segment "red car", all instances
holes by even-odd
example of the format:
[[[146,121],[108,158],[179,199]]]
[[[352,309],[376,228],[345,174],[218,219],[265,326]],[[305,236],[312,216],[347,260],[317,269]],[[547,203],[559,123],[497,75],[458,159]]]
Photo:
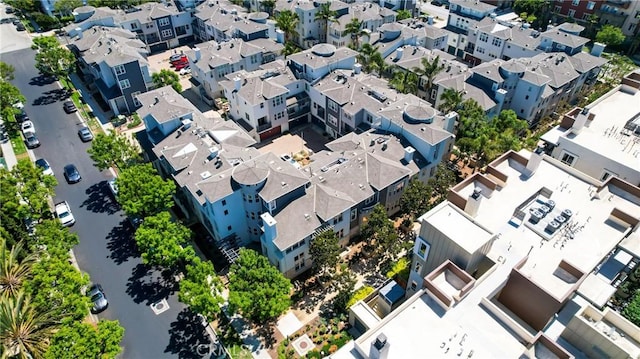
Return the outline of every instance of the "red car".
[[[178,71],[188,66],[189,66],[189,62],[187,61],[183,62],[179,62],[174,64],[175,70]]]
[[[188,59],[186,55],[178,55],[180,56],[173,55],[170,59],[170,63],[174,66],[179,63],[188,62]]]

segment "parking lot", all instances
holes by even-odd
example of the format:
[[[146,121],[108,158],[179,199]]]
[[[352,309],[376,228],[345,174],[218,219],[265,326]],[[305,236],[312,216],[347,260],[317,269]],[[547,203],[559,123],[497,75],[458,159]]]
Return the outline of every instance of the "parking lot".
[[[171,65],[169,58],[172,54],[177,53],[185,53],[190,50],[190,46],[181,46],[176,48],[165,51],[164,52],[152,55],[147,57],[150,67],[150,72],[155,73],[159,72],[164,69],[165,69],[179,73]],[[180,83],[182,86],[183,92],[191,88],[192,84],[189,80],[191,75],[187,74],[188,75],[180,75]]]

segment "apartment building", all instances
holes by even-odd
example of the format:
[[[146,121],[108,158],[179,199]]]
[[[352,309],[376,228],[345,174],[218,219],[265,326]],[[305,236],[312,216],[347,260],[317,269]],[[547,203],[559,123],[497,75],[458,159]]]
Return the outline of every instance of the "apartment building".
[[[376,298],[368,298],[355,304],[350,310],[350,323],[363,334],[332,355],[333,359],[356,358],[402,358],[425,357],[535,358],[545,356],[560,358],[609,357],[636,357],[640,354],[639,329],[610,308],[603,309],[619,283],[622,274],[640,262],[638,227],[640,220],[640,188],[616,177],[598,181],[538,151],[524,151],[510,151],[489,164],[486,174],[475,174],[452,188],[446,201],[420,217],[421,226],[415,244],[406,301],[384,317],[367,303]],[[438,328],[426,336],[423,328]]]
[[[596,13],[600,19],[600,24],[610,24],[620,28],[626,36],[635,36],[638,32],[638,24],[640,21],[640,5],[637,1],[623,0],[611,0],[603,3],[599,2],[600,7]]]
[[[119,27],[135,33],[139,39],[145,43],[149,52],[158,52],[192,42],[194,38],[193,34],[191,13],[179,11],[172,3],[146,3],[128,10],[114,10],[107,7],[96,8],[91,6],[84,6],[73,10],[77,22],[64,28],[69,36],[74,37],[94,26],[104,26]]]
[[[219,42],[232,38],[234,34],[231,26],[237,19],[244,21],[248,13],[244,7],[236,5],[223,0],[217,1],[207,1],[197,6],[194,15],[194,32],[197,39],[202,42],[213,40]]]
[[[228,80],[220,81],[219,85],[223,90],[224,95],[229,101],[230,110],[227,114],[232,120],[238,122],[257,142],[262,141],[290,130],[297,125],[307,122],[308,98],[305,93],[305,81],[296,78],[291,70],[281,59],[274,62],[260,66],[260,70],[251,72],[245,70],[239,71],[227,76]]]
[[[96,91],[109,106],[115,115],[135,112],[140,105],[136,98],[138,94],[148,91],[153,85],[146,57],[148,53],[147,47],[133,32],[119,28],[99,27],[95,27],[80,34],[80,38],[73,40],[69,47],[78,59],[78,64],[81,75],[91,91]]]
[[[451,48],[447,51],[457,56],[463,58],[468,41],[467,36],[470,30],[474,28],[477,23],[496,11],[496,6],[477,0],[450,0],[449,16],[446,28],[453,33],[449,38],[449,45]]]
[[[395,22],[396,16],[395,11],[386,8],[372,2],[365,3],[354,3],[349,5],[348,13],[337,18],[338,22],[334,22],[329,24],[326,42],[337,47],[349,46],[352,42],[351,34],[345,32],[346,27],[354,18],[362,22],[361,29],[370,33],[377,31],[379,27],[385,24]],[[363,35],[360,44],[368,41],[370,36]]]
[[[223,97],[223,89],[218,83],[226,79],[226,75],[234,72],[245,70],[250,72],[258,69],[261,65],[275,60],[281,56],[283,45],[272,40],[263,38],[247,41],[238,38],[223,42],[210,41],[197,44],[185,53],[189,56],[192,77],[199,83],[201,95],[210,98]]]
[[[640,186],[640,72],[634,72],[623,78],[623,84],[586,108],[575,108],[564,115],[560,124],[544,134],[541,138],[546,154],[583,173],[596,180],[603,182],[613,176],[620,178],[632,184]]]
[[[274,10],[274,17],[277,17],[281,11],[288,10],[298,15],[298,21],[295,33],[292,35],[291,40],[303,49],[308,49],[318,44],[329,42],[327,39],[327,33],[322,33],[328,30],[328,26],[325,30],[321,21],[316,21],[315,16],[319,8],[320,3],[308,0],[298,0],[294,1],[284,0],[277,0]],[[336,19],[345,15],[349,12],[349,4],[337,0],[330,2],[330,9],[336,12]]]

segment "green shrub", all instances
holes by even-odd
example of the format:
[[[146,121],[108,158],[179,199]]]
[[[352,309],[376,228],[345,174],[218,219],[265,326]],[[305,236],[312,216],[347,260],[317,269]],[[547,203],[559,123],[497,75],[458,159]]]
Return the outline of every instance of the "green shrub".
[[[622,313],[623,316],[637,326],[640,326],[640,290],[636,290],[635,295],[629,303],[624,309]]]
[[[348,302],[347,304],[347,308],[349,308],[357,302],[365,298],[374,291],[374,288],[369,286],[364,286],[356,291]]]
[[[45,31],[51,30],[59,25],[59,23],[58,19],[39,12],[32,12],[30,15],[33,20]]]
[[[408,280],[410,271],[410,261],[406,257],[402,257],[394,264],[390,271],[386,273],[387,278],[393,278],[397,275],[400,279]]]

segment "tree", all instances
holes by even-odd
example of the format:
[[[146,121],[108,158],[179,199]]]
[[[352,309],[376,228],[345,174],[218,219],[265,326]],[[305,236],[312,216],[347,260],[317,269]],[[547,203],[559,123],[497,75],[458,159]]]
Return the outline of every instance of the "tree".
[[[282,51],[282,54],[285,58],[290,55],[301,51],[301,50],[297,45],[290,41],[288,42],[286,42]]]
[[[18,88],[12,84],[6,81],[0,81],[0,109],[11,109],[11,106],[17,102],[22,102],[26,101],[25,97],[23,96]]]
[[[542,27],[543,29],[548,23],[549,16],[550,10],[549,12],[550,0],[516,0],[513,5],[513,8],[516,13],[521,15],[522,19],[530,20],[534,28]],[[523,12],[526,16],[522,16]]]
[[[10,6],[14,7],[12,8],[18,9],[25,13],[29,13],[32,12],[37,11],[40,5],[39,6],[39,1],[35,0],[6,0],[3,2]]]
[[[179,300],[189,306],[192,311],[202,315],[210,322],[214,320],[220,312],[222,303],[224,303],[224,299],[221,295],[223,289],[223,285],[217,276],[211,262],[207,261],[201,261],[198,257],[194,257],[193,263],[186,266],[185,276],[180,282]]]
[[[15,69],[12,65],[0,61],[0,81],[10,81],[14,79],[14,75]]]
[[[320,42],[326,42],[328,25],[330,23],[338,23],[340,22],[336,19],[337,13],[336,11],[331,9],[331,2],[321,3],[314,17],[314,21],[318,21],[321,25],[320,32]]]
[[[396,21],[400,21],[405,19],[412,18],[412,14],[411,11],[407,10],[398,10],[397,13],[396,17]]]
[[[427,212],[442,202],[447,198],[449,191],[456,183],[456,174],[443,163],[439,163],[437,167],[434,176],[428,180],[426,185],[430,200],[427,208]]]
[[[53,335],[50,345],[44,357],[48,359],[96,358],[109,359],[116,358],[121,351],[120,343],[124,334],[124,328],[120,326],[118,321],[114,321],[100,320],[96,326],[88,323],[78,322],[63,327]]]
[[[291,286],[290,281],[286,278],[274,267],[270,264],[267,258],[252,250],[244,248],[240,250],[238,259],[232,264],[229,273],[229,307],[232,312],[239,312],[245,317],[259,322],[263,322],[277,317],[289,308],[290,302],[290,294]]]
[[[360,36],[368,36],[368,32],[362,28],[363,22],[358,19],[358,18],[353,17],[350,22],[345,25],[345,33],[350,35],[351,39],[351,44],[353,49],[358,50],[360,47]]]
[[[438,74],[445,68],[444,64],[441,64],[439,56],[434,57],[431,61],[426,57],[421,58],[421,68],[415,67],[413,70],[420,78],[425,77],[427,78],[427,83],[425,87],[425,91],[430,92],[433,82],[433,81]]]
[[[31,268],[37,259],[37,255],[33,253],[27,255],[23,258],[19,258],[22,254],[23,246],[22,242],[15,244],[10,250],[7,247],[5,238],[0,238],[0,297],[16,297],[22,289],[24,282],[31,276]]]
[[[29,159],[18,160],[18,162],[11,172],[4,171],[0,171],[0,204],[2,205],[3,211],[7,211],[17,218],[22,220],[28,218],[35,220],[42,218],[46,218],[50,216],[50,211],[47,198],[54,195],[54,189],[57,184],[55,177],[44,175],[41,170],[35,167]]]
[[[367,43],[362,45],[360,49],[360,53],[356,57],[359,63],[362,64],[363,70],[364,71],[369,73],[374,72],[378,72],[380,75],[385,68],[384,59],[378,50],[380,48],[377,46],[375,47]]]
[[[389,83],[393,88],[402,93],[409,93],[416,94],[418,87],[418,75],[415,73],[400,69],[393,72],[393,76]]]
[[[311,240],[309,247],[309,253],[313,261],[313,268],[323,275],[327,271],[331,272],[335,271],[341,250],[338,242],[338,238],[336,234],[333,230],[326,230]]]
[[[182,87],[180,83],[179,75],[174,71],[166,69],[162,69],[161,71],[152,74],[152,80],[155,86],[159,88],[170,85],[176,92],[181,93],[182,91]]]
[[[113,131],[106,134],[101,133],[97,134],[91,144],[91,147],[87,150],[96,167],[102,171],[114,166],[119,171],[137,162],[139,158],[139,149],[125,136],[119,135]]]
[[[285,10],[278,13],[276,17],[276,26],[284,32],[284,40],[285,44],[291,41],[291,36],[298,37],[298,34],[296,28],[298,24],[299,20],[298,14],[289,10]]]
[[[37,50],[36,59],[36,63],[35,67],[43,74],[68,79],[69,74],[74,70],[76,60],[73,54],[67,49],[61,46],[60,45],[54,36],[42,36],[34,39],[34,44],[31,46]]]
[[[81,320],[86,317],[89,307],[89,298],[82,294],[82,289],[89,284],[89,276],[80,272],[71,264],[68,255],[66,258],[42,256],[41,260],[32,266],[32,277],[24,283],[25,293],[31,297],[32,303],[39,312],[50,312],[58,318],[65,324]]]
[[[333,306],[336,311],[340,313],[346,313],[347,309],[348,309],[347,304],[351,298],[357,282],[357,279],[354,273],[350,271],[346,265],[341,268],[341,269],[332,279],[333,288],[337,293],[333,300]]]
[[[138,247],[142,254],[143,263],[162,267],[171,268],[192,259],[195,255],[193,248],[188,245],[191,236],[191,232],[188,228],[181,224],[173,221],[169,212],[164,211],[153,216],[147,217],[145,219],[135,233],[135,240]]]
[[[57,0],[54,4],[54,10],[59,13],[66,16],[71,14],[74,9],[79,7],[83,5],[83,4],[82,0]]]
[[[606,44],[608,46],[617,46],[621,44],[625,40],[625,36],[620,28],[612,25],[604,25],[601,30],[597,32],[596,37],[596,41],[602,43]]]
[[[446,114],[459,108],[463,101],[463,97],[464,93],[463,91],[457,91],[452,88],[444,89],[440,97],[441,102],[439,106],[439,110],[443,113]]]
[[[49,219],[39,222],[36,226],[35,236],[29,238],[32,251],[40,250],[42,248],[46,249],[47,255],[63,259],[67,259],[69,255],[69,250],[79,243],[79,238],[77,234],[69,231],[67,228],[62,226],[59,220],[55,219]]]
[[[362,227],[361,234],[368,242],[368,247],[373,249],[375,256],[379,259],[386,259],[395,256],[400,249],[398,241],[398,236],[393,224],[389,219],[385,207],[380,203],[375,205],[371,213],[367,214],[367,219]]]
[[[40,311],[34,306],[29,297],[23,293],[19,293],[16,297],[10,296],[0,298],[0,340],[2,351],[2,357],[36,358],[42,358],[49,344],[49,339],[58,327],[58,323],[54,316],[49,312],[45,311]]]
[[[175,192],[175,183],[170,180],[165,180],[159,175],[150,163],[145,164],[140,164],[123,169],[116,181],[118,188],[118,201],[129,216],[141,218],[158,213],[167,209],[173,205],[173,196]]]
[[[261,8],[269,14],[269,16],[272,16],[273,8],[275,7],[276,1],[274,0],[261,0],[260,3]]]
[[[407,214],[412,219],[414,219],[428,211],[430,199],[429,194],[429,189],[426,184],[416,178],[415,178],[410,181],[408,186],[404,191],[400,199],[400,208],[402,212]]]
[[[640,326],[640,290],[636,290],[635,294],[629,303],[622,312],[622,314],[626,319],[630,321],[637,326]]]

